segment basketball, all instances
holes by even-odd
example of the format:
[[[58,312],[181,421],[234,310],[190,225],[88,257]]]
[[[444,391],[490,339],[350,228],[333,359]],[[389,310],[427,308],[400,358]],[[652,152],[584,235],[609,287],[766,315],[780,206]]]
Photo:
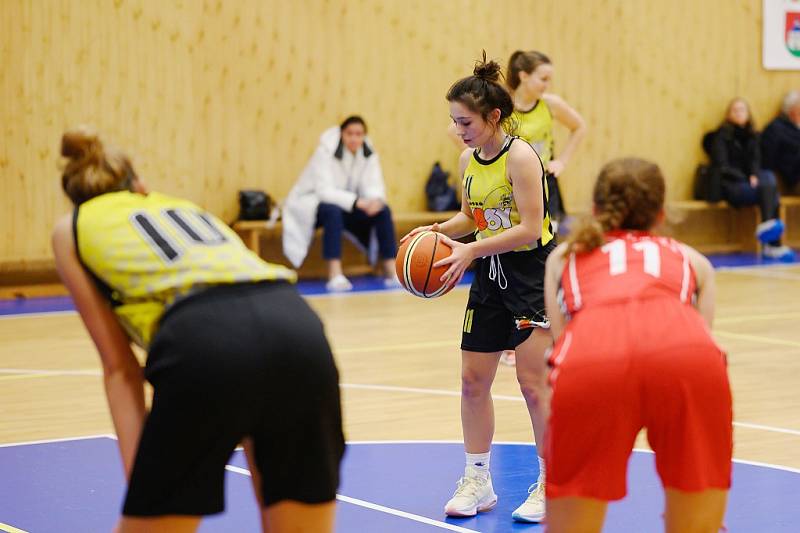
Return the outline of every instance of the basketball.
[[[407,240],[400,248],[396,258],[396,270],[397,276],[404,288],[414,295],[424,298],[432,298],[440,296],[448,292],[451,287],[440,281],[440,277],[447,271],[448,266],[438,267],[432,266],[438,261],[449,256],[452,251],[451,247],[445,243],[440,233],[429,231],[425,231],[415,235]]]

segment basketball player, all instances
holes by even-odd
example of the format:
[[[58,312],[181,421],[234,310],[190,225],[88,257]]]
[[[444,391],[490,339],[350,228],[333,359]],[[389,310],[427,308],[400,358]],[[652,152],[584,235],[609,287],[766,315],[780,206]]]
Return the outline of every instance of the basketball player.
[[[653,235],[652,229],[663,217],[665,183],[659,167],[637,158],[612,161],[601,170],[594,188],[594,219],[576,230],[547,260],[546,289],[547,310],[557,342],[550,357],[552,398],[547,438],[547,532],[601,532],[607,501],[622,499],[626,492],[626,467],[637,433],[644,427],[655,456],[657,469],[666,490],[665,531],[672,533],[716,533],[721,526],[731,477],[732,411],[725,356],[708,334],[714,311],[714,277],[710,263],[700,253],[674,240]]]
[[[558,179],[586,133],[586,125],[580,114],[558,95],[547,92],[552,80],[554,69],[549,57],[538,51],[518,51],[513,53],[509,59],[507,69],[506,82],[511,90],[515,107],[514,118],[518,124],[517,134],[531,144],[536,150],[545,166],[549,197],[548,204],[555,232],[566,215]],[[565,146],[557,158],[554,157],[553,124],[555,120],[568,128],[570,133]],[[506,351],[500,359],[507,364],[514,365],[514,351]]]
[[[76,208],[55,225],[53,244],[57,267],[98,350],[103,365],[106,393],[129,483],[118,532],[195,532],[202,515],[222,512],[224,467],[237,444],[245,438],[264,531],[332,531],[335,494],[343,448],[337,371],[319,319],[294,290],[295,272],[266,262],[251,253],[224,223],[187,201],[148,191],[124,153],[105,145],[92,130],[82,127],[64,133],[60,151],[67,159],[61,184]],[[149,351],[144,372],[131,349],[131,340]],[[146,412],[143,390],[144,377],[155,387],[151,411]]]
[[[491,389],[501,351],[515,348],[519,356],[517,376],[530,413],[536,441],[543,444],[549,403],[544,352],[552,343],[548,320],[544,311],[543,289],[544,261],[554,246],[546,204],[546,185],[541,161],[528,143],[506,133],[513,110],[513,102],[506,88],[500,84],[500,66],[494,61],[486,62],[485,54],[472,75],[455,82],[446,95],[456,132],[468,147],[460,158],[463,192],[461,211],[445,223],[417,228],[404,238],[424,230],[438,231],[454,239],[476,231],[477,240],[469,245],[446,239],[453,249],[451,256],[435,265],[449,265],[443,277],[451,284],[457,283],[473,260],[477,261],[463,326],[462,341],[462,390],[461,413],[466,456],[466,468],[453,497],[446,503],[445,512],[451,516],[469,516],[492,509],[497,503],[490,476],[490,448],[494,431],[494,416]],[[512,515],[522,521],[540,521],[544,516],[544,465],[541,457],[539,482],[533,486],[528,499]]]

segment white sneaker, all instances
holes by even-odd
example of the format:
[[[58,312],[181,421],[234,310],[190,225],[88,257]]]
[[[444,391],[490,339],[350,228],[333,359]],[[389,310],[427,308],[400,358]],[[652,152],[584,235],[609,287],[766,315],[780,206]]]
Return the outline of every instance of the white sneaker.
[[[387,289],[391,289],[404,288],[396,275],[392,274],[391,276],[384,278],[384,287]]]
[[[528,490],[529,494],[525,502],[516,509],[512,514],[512,518],[516,521],[529,523],[540,522],[544,520],[545,514],[545,483],[541,481],[530,486]]]
[[[351,283],[345,276],[340,274],[330,279],[326,284],[326,289],[330,292],[344,292],[349,291],[353,288]]]
[[[493,490],[491,476],[484,477],[467,468],[465,475],[458,481],[456,490],[453,496],[446,504],[444,510],[448,516],[457,517],[469,517],[474,516],[479,512],[484,512],[493,509],[497,503],[497,496]]]
[[[763,246],[762,252],[765,258],[778,259],[784,261],[791,261],[795,259],[795,254],[793,250],[785,245],[779,246],[773,246],[765,243]]]

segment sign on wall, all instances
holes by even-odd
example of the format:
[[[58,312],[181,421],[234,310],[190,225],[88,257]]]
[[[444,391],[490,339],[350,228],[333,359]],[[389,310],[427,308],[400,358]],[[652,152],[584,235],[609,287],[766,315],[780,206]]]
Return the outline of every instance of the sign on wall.
[[[763,0],[763,66],[767,69],[792,70],[800,70],[800,0]]]

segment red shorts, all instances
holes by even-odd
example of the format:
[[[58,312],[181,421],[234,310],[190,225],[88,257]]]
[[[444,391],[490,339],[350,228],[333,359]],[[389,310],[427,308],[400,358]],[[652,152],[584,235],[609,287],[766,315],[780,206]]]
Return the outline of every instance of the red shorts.
[[[655,453],[657,470],[665,487],[686,491],[729,488],[731,479],[732,435],[732,404],[724,354],[711,338],[699,314],[692,308],[664,298],[581,310],[568,325],[554,348],[550,358],[553,393],[546,445],[547,479],[546,491],[549,498],[572,496],[617,501],[625,496],[627,463],[638,432],[646,427],[648,441]]]

